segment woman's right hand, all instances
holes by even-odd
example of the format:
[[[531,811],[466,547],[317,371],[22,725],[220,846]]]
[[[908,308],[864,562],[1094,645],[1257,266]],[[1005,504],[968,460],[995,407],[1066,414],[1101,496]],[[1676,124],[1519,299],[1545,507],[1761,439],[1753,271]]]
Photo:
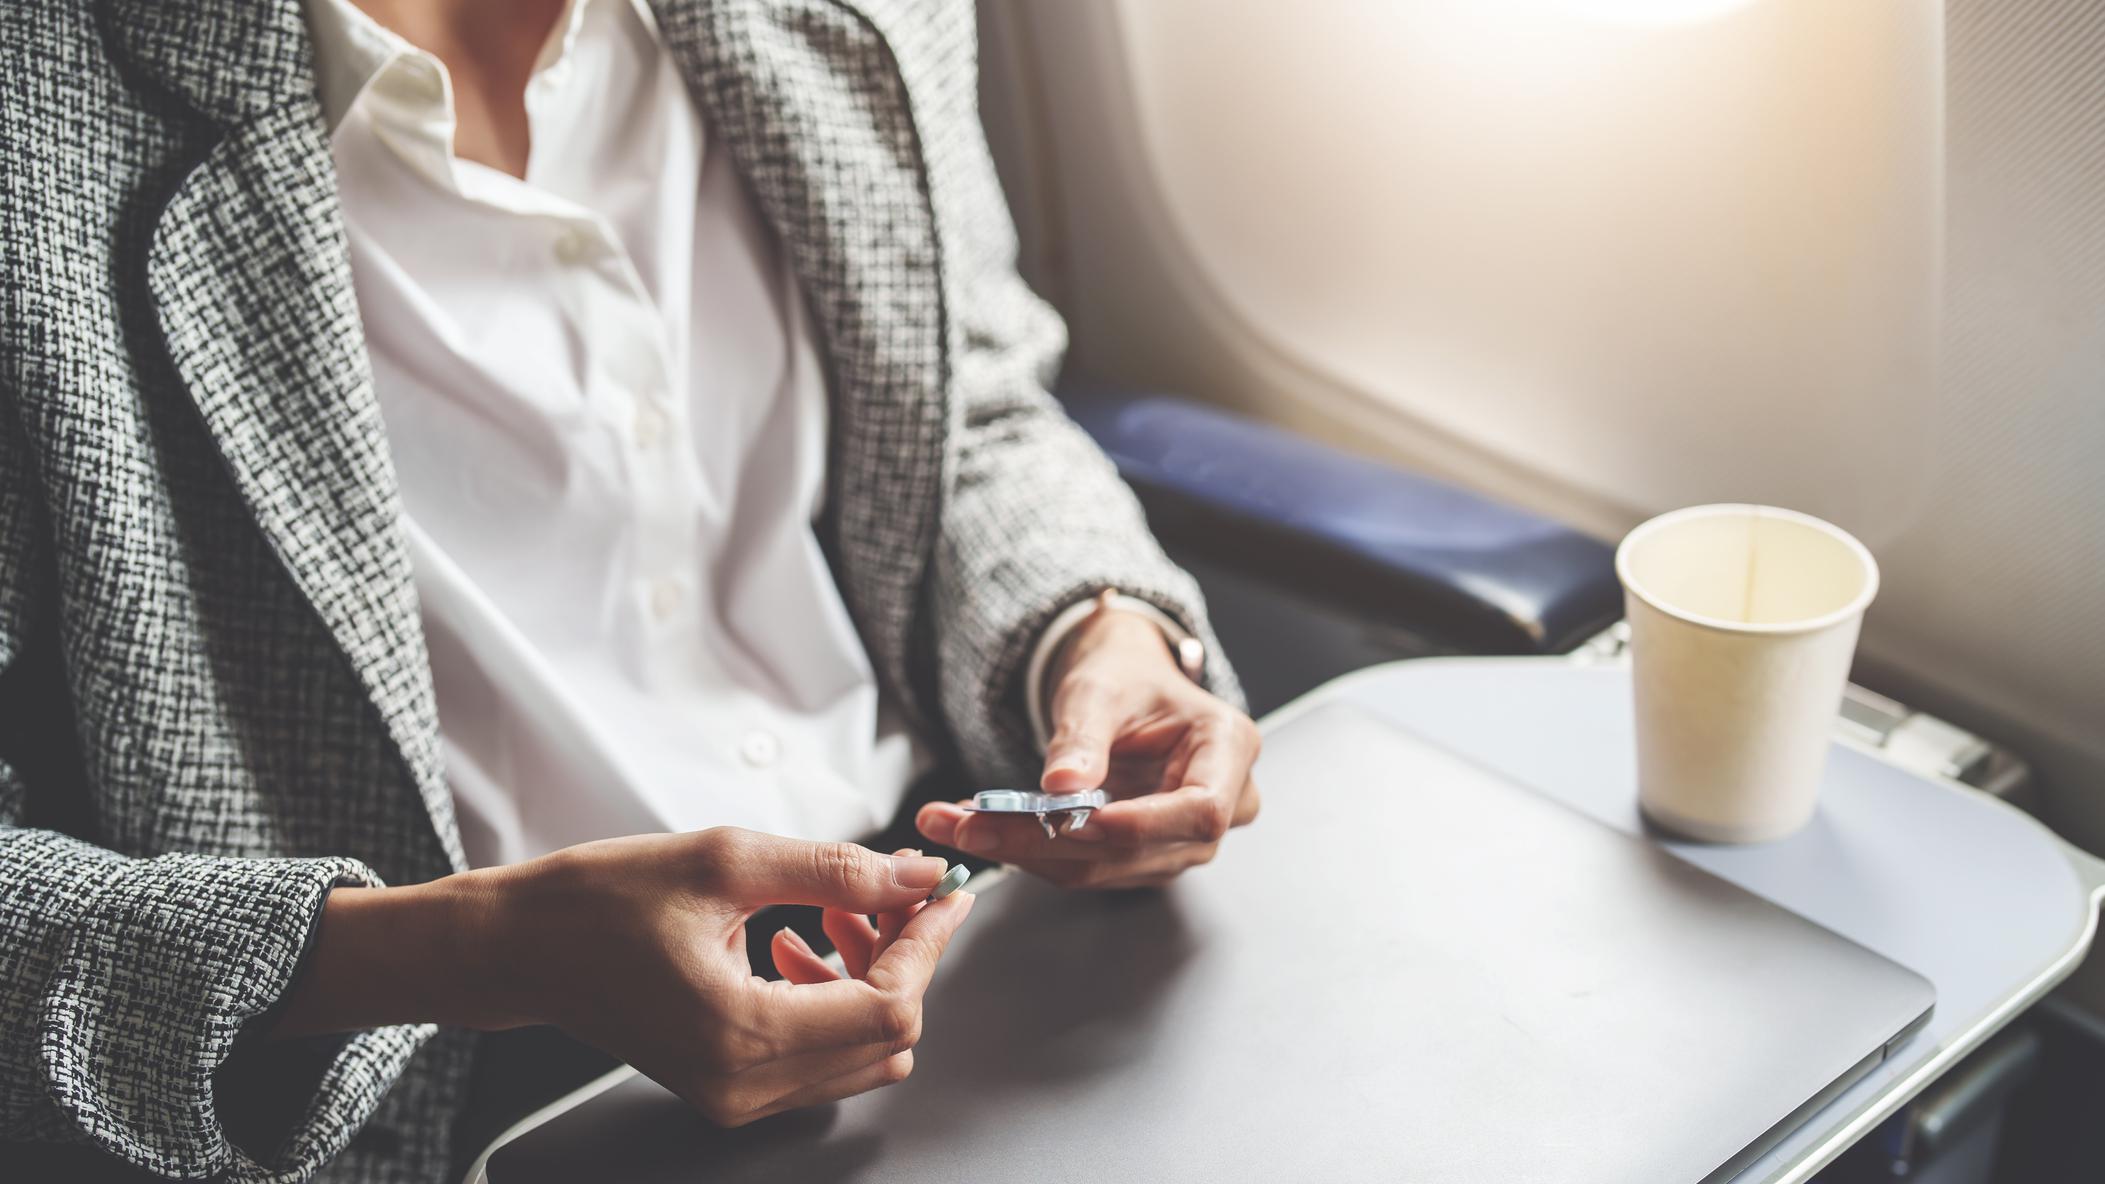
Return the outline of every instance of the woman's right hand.
[[[786,1110],[833,1100],[905,1079],[921,1029],[922,998],[946,945],[973,902],[965,892],[915,911],[947,869],[943,860],[919,855],[884,856],[852,844],[812,843],[720,827],[686,834],[638,836],[578,845],[529,862],[401,888],[335,889],[324,908],[314,946],[279,1020],[278,1034],[295,1035],[403,1022],[436,1021],[489,1029],[546,1022],[631,1064],[722,1125],[737,1125]],[[843,915],[888,914],[896,931],[855,975],[825,978],[803,959],[775,983],[751,974],[743,926],[755,910],[775,904],[819,905]]]

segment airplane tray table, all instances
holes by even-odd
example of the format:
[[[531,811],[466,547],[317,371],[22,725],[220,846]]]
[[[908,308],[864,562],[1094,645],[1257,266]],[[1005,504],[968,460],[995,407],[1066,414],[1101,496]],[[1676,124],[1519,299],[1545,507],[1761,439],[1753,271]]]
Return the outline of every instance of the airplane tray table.
[[[2105,885],[2105,862],[2068,845],[2032,817],[1984,794],[1917,777],[1840,742],[1834,747],[1818,814],[1805,830],[1780,842],[1743,846],[1664,842],[1665,849],[1925,975],[1937,990],[1937,1006],[1927,1026],[1888,1060],[1736,1177],[1743,1184],[1804,1181],[2070,974],[2089,950]],[[1577,666],[1562,658],[1451,658],[1394,663],[1345,675],[1267,717],[1270,728],[1323,701],[1350,701],[1623,831],[1640,832],[1629,674],[1623,667]]]
[[[519,1176],[637,1181],[892,1179],[1122,1178],[1090,1130],[1132,1118],[1088,1085],[1096,1075],[1124,1073],[1133,1109],[1165,1104],[1149,1085],[1215,1093],[1215,1082],[1176,1076],[1176,1044],[1153,1021],[1167,999],[1202,1008],[1219,995],[1191,991],[1190,974],[1225,966],[1193,938],[1233,923],[1234,894],[1190,892],[1073,900],[1029,881],[993,884],[968,926],[983,928],[938,975],[917,1077],[890,1090],[726,1133],[709,1127],[652,1084],[623,1069],[523,1122],[492,1147],[536,1168]],[[1806,830],[1781,842],[1740,848],[1661,842],[1662,849],[1884,955],[1932,982],[1937,1004],[1924,1029],[1733,1177],[1740,1182],[1803,1181],[2071,971],[2090,943],[2105,865],[2067,846],[2029,817],[1987,796],[1918,778],[1841,744],[1835,747],[1819,813]],[[1572,665],[1561,659],[1424,659],[1368,669],[1329,683],[1265,719],[1268,735],[1326,704],[1349,704],[1625,833],[1639,833],[1627,671]],[[1408,1092],[1413,1112],[1314,1080],[1305,1099],[1275,1089],[1278,1123],[1224,1123],[1198,1178],[1239,1179],[1281,1153],[1266,1141],[1296,1135],[1295,1162],[1354,1179],[1353,1161],[1309,1138],[1336,1127],[1407,1139],[1411,1120],[1503,1124],[1513,1142],[1499,1178],[1559,1179],[1557,1148],[1532,1143],[1529,1084],[1514,1082],[1509,1105],[1445,1113],[1439,1091]],[[1089,949],[1083,926],[1103,923],[1115,911],[1116,949],[1064,1014],[1018,1017],[984,993],[941,996],[945,976],[1073,976],[1072,965],[1035,965],[1059,950]],[[1281,995],[1265,1008],[1273,1022],[1248,1024],[1249,1073],[1289,1059],[1282,1015],[1324,1002],[1318,990]],[[990,1143],[985,1128],[1015,1105],[1071,1106],[1077,1126],[1071,1139],[1048,1139],[1044,1122]],[[1029,1073],[944,1074],[971,1041],[998,1041],[1032,1066]],[[1649,1102],[1630,1113],[1645,1130],[1601,1130],[1601,1138],[1667,1139],[1672,1107]],[[598,1106],[544,1131],[546,1119],[604,1091],[636,1095],[642,1105]],[[1510,1035],[1494,1026],[1453,1033],[1493,1065]],[[1374,886],[1369,871],[1312,866],[1309,884]],[[1382,1039],[1339,1060],[1363,1081]],[[1572,1164],[1600,1159],[1595,1146],[1565,1142]],[[1322,981],[1323,957],[1301,950],[1310,984]],[[1321,889],[1308,891],[1307,909],[1325,907]],[[956,1123],[927,1123],[929,1107]],[[468,1177],[482,1182],[487,1152]]]

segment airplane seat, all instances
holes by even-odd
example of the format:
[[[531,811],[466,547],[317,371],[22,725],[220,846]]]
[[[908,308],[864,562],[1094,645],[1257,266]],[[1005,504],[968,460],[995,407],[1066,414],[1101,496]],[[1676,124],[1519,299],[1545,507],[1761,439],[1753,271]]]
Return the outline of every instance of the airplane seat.
[[[1622,602],[1610,545],[1560,524],[1406,469],[1356,456],[1276,427],[1172,394],[1082,389],[1063,394],[1070,413],[1098,441],[1139,495],[1164,546],[1199,580],[1209,598],[1215,625],[1244,679],[1254,710],[1261,713],[1345,671],[1396,658],[1441,654],[1556,654],[1573,650],[1621,617]]]

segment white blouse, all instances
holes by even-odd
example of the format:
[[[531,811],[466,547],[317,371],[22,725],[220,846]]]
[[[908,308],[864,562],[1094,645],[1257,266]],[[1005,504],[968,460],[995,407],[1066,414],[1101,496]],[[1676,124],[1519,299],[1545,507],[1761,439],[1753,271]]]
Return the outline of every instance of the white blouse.
[[[713,145],[645,6],[636,0],[572,0],[525,90],[532,149],[524,181],[453,155],[454,99],[445,67],[342,0],[309,2],[361,314],[401,491],[462,838],[473,865],[505,864],[594,837],[729,824],[805,838],[852,838],[888,823],[925,757],[887,707],[812,529],[824,494],[828,405],[821,366],[792,273],[721,148]]]

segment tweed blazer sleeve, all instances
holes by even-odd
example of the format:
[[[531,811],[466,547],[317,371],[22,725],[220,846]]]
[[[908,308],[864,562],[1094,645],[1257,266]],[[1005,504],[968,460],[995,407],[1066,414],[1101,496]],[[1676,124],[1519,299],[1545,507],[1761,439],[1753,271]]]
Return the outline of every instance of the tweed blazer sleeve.
[[[972,775],[986,783],[1036,783],[1040,768],[1019,684],[1031,650],[1048,624],[1064,609],[1108,586],[1153,603],[1204,642],[1208,657],[1203,679],[1212,692],[1240,706],[1241,688],[1220,651],[1195,582],[1162,553],[1134,496],[1106,457],[1048,393],[1065,345],[1064,324],[1015,272],[1016,237],[974,107],[961,100],[952,125],[961,132],[944,150],[930,153],[952,198],[949,264],[962,281],[951,297],[960,340],[954,353],[949,494],[942,509],[931,592],[944,712]]]
[[[213,1074],[229,1057],[245,1023],[268,1010],[287,988],[325,893],[334,885],[374,883],[373,873],[352,859],[235,859],[183,854],[131,859],[57,831],[26,826],[32,789],[21,770],[0,757],[0,1140],[92,1143],[121,1159],[162,1175],[240,1181],[305,1180],[338,1151],[416,1046],[418,1029],[380,1030],[343,1039],[320,1082],[301,1080],[295,1088],[314,1094],[303,1122],[275,1148],[236,1148],[216,1104]],[[31,629],[50,624],[38,609],[36,512],[11,424],[0,422],[0,678],[19,662]]]

